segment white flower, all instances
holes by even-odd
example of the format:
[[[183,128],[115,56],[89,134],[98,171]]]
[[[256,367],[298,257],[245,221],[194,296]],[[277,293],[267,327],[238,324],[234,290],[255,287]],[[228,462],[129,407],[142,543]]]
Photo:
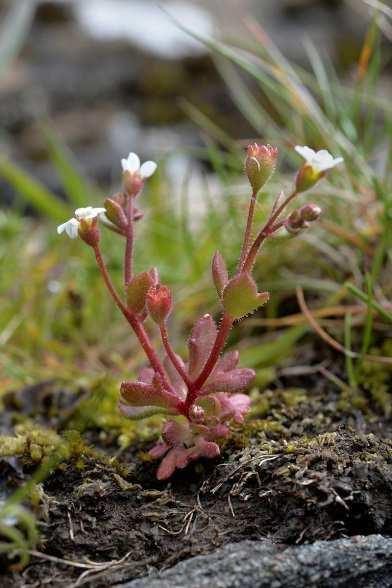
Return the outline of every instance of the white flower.
[[[57,232],[59,235],[65,232],[71,239],[77,238],[81,219],[90,220],[95,218],[105,213],[105,208],[98,207],[96,208],[89,206],[90,207],[80,208],[76,209],[74,214],[75,216],[57,227]]]
[[[322,173],[336,166],[344,161],[342,157],[334,158],[328,151],[324,149],[316,152],[312,149],[306,146],[296,146],[295,151],[304,158],[307,164],[311,166],[313,170],[317,173]]]
[[[134,174],[139,173],[143,180],[151,177],[155,172],[157,168],[157,164],[152,161],[147,161],[141,165],[140,159],[136,153],[130,153],[127,159],[122,159],[121,161],[123,172],[129,172],[130,174]]]

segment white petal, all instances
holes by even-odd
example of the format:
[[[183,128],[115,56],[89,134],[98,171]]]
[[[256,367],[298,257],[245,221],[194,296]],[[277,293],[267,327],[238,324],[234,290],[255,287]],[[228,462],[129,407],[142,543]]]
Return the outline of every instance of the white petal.
[[[75,210],[75,217],[78,219],[92,219],[98,216],[106,211],[106,209],[101,207],[93,207],[89,206],[84,208],[79,208]]]
[[[62,224],[57,227],[57,234],[61,234],[65,232],[71,239],[75,239],[78,235],[79,223],[79,221],[74,218],[73,218]]]
[[[122,159],[121,162],[121,164],[123,172],[129,171],[128,168],[128,160],[126,159]]]
[[[74,239],[78,237],[79,222],[75,219],[70,219],[66,224],[65,230],[68,236],[72,239]]]
[[[157,164],[152,161],[148,161],[144,163],[143,164],[140,169],[140,175],[144,178],[148,178],[152,176],[155,172],[157,168]]]
[[[344,162],[344,158],[342,157],[338,157],[333,160],[333,166],[339,165],[340,164]]]
[[[296,146],[295,149],[296,152],[303,157],[306,161],[311,162],[311,161],[317,153],[312,149],[306,146]]]
[[[106,209],[101,207],[93,208],[91,206],[91,209],[89,213],[83,218],[88,219],[92,219],[98,217],[106,212]]]
[[[312,163],[313,167],[317,169],[318,171],[322,172],[331,169],[340,163],[343,162],[343,158],[339,157],[340,158],[334,158],[327,150],[322,150],[317,153]]]
[[[93,207],[89,206],[88,207],[80,208],[76,209],[74,214],[76,218],[81,219],[85,218],[89,218],[93,209]]]
[[[318,158],[321,159],[333,159],[332,155],[330,154],[328,150],[324,149],[320,150],[314,155]]]
[[[57,227],[57,234],[59,235],[63,233],[66,229],[67,224],[71,221],[66,221],[66,222],[62,224]]]
[[[134,173],[138,171],[140,168],[140,160],[137,154],[132,152],[133,153],[130,153],[126,161],[126,170],[124,171],[129,171],[130,173]]]

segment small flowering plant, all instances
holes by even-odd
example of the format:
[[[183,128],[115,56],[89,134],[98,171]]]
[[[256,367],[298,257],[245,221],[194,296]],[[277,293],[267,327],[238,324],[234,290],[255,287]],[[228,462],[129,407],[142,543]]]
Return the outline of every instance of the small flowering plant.
[[[152,457],[162,459],[157,472],[158,479],[168,479],[177,468],[183,468],[192,461],[201,457],[212,458],[220,454],[220,442],[230,435],[230,428],[233,423],[242,424],[250,406],[250,399],[246,392],[255,377],[254,370],[238,366],[239,356],[237,351],[222,352],[233,324],[268,302],[269,292],[259,292],[252,274],[257,255],[263,243],[283,228],[295,235],[309,227],[321,214],[320,206],[308,203],[287,213],[287,208],[301,192],[308,190],[332,168],[342,162],[342,158],[333,158],[325,149],[316,153],[308,147],[295,147],[296,151],[306,160],[298,172],[292,192],[287,197],[282,192],[277,198],[264,225],[254,230],[254,212],[259,192],[274,172],[279,152],[275,147],[255,143],[248,146],[245,162],[245,171],[251,187],[248,213],[238,265],[233,275],[229,275],[223,256],[218,250],[213,257],[211,266],[212,278],[222,310],[222,316],[218,326],[211,314],[205,314],[196,321],[189,336],[187,359],[180,357],[173,348],[168,334],[168,321],[173,309],[173,300],[170,288],[160,282],[158,271],[154,267],[135,275],[133,268],[135,223],[144,216],[136,206],[145,182],[156,170],[156,164],[151,161],[141,164],[138,156],[134,153],[122,160],[123,187],[121,192],[105,200],[104,207],[89,207],[77,209],[73,218],[58,227],[58,234],[65,233],[72,239],[78,236],[92,248],[105,285],[113,300],[133,330],[148,360],[148,366],[142,367],[136,380],[122,382],[120,392],[119,409],[127,418],[138,419],[160,413],[167,416],[161,439],[150,452]],[[124,238],[124,294],[120,294],[112,282],[100,248],[100,221]],[[154,348],[147,327],[148,320],[154,323],[160,334],[163,353]]]

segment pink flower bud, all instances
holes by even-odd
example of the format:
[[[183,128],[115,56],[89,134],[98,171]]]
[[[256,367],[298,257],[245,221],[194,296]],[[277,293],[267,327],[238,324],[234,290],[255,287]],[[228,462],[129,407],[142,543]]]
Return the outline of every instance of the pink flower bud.
[[[275,170],[278,156],[278,149],[269,145],[261,145],[254,143],[247,147],[247,156],[245,162],[245,170],[254,193],[257,194],[261,188],[269,179]]]
[[[166,286],[158,284],[159,285],[152,286],[148,291],[146,297],[146,305],[150,316],[157,324],[161,324],[166,321],[172,309],[172,297],[170,288]]]
[[[303,227],[304,221],[300,209],[295,209],[295,210],[291,212],[286,222],[286,229],[287,227],[291,230],[295,231],[299,230]]]
[[[301,208],[301,215],[304,221],[312,222],[318,219],[322,213],[322,209],[317,205],[313,203],[309,203]]]

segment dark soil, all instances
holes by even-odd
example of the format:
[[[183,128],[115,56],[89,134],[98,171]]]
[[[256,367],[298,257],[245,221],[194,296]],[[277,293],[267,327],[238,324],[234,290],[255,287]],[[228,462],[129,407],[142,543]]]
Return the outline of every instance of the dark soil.
[[[107,458],[118,450],[114,437],[106,436],[105,448],[99,430],[85,431],[85,439],[93,446],[101,445],[102,453],[81,449],[79,455],[73,455],[45,480],[41,497],[40,522],[41,541],[37,553],[23,573],[7,571],[0,584],[5,588],[43,586],[63,587],[87,585],[97,587],[111,586],[145,574],[152,568],[163,569],[191,556],[210,552],[221,546],[246,539],[270,538],[275,543],[289,545],[378,533],[392,536],[392,422],[364,392],[356,398],[349,399],[318,375],[292,379],[283,378],[254,401],[254,412],[244,429],[237,430],[219,460],[199,462],[176,474],[169,483],[158,483],[155,478],[156,463],[149,461],[145,455],[152,443],[140,443],[125,451],[117,458]],[[25,456],[18,461],[25,474],[31,469],[31,461]],[[306,382],[312,387],[299,389]],[[360,403],[361,411],[352,407]]]

